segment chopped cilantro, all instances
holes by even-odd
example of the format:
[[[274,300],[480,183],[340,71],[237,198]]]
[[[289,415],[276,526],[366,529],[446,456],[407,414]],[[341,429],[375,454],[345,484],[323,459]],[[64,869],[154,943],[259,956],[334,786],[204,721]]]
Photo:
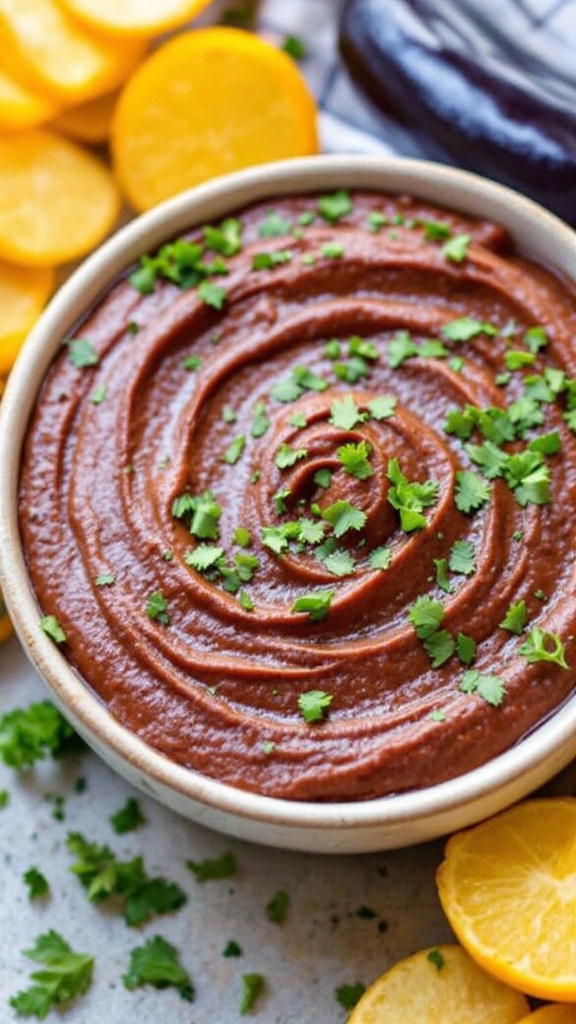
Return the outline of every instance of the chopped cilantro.
[[[254,610],[255,606],[254,601],[246,591],[242,590],[238,592],[238,601],[241,606],[244,610],[249,612]]]
[[[0,717],[0,758],[9,768],[20,770],[50,755],[56,759],[77,738],[72,727],[53,704],[47,701],[30,704],[27,708],[16,708]]]
[[[270,392],[273,398],[279,402],[286,403],[294,401],[301,396],[303,390],[296,382],[293,378],[283,378],[274,384]]]
[[[130,962],[128,971],[122,978],[125,987],[130,990],[149,984],[158,989],[176,988],[183,999],[189,1002],[194,1000],[195,993],[189,973],[180,965],[177,949],[162,937],[158,935],[149,939],[144,945],[132,949],[130,956]]]
[[[113,585],[116,581],[116,577],[114,573],[104,573],[96,577],[94,581],[96,586],[101,587],[99,588]]]
[[[233,423],[237,421],[237,416],[235,412],[230,405],[225,405],[222,410],[222,418],[224,422],[229,423]]]
[[[504,470],[508,462],[509,458],[508,454],[495,445],[492,441],[486,441],[479,445],[466,444],[466,451],[472,461],[481,467],[483,473],[489,480],[503,475]]]
[[[186,866],[194,875],[198,883],[204,883],[208,881],[220,880],[232,877],[236,873],[237,867],[235,855],[231,851],[227,851],[217,858],[207,858],[201,861],[186,860]]]
[[[459,263],[463,262],[467,258],[468,252],[468,247],[471,241],[471,236],[468,234],[461,234],[451,237],[442,247],[442,253],[446,259],[452,262]]]
[[[280,237],[290,234],[292,227],[291,221],[279,214],[275,210],[271,210],[267,213],[266,217],[259,227],[259,235],[264,238],[271,237]]]
[[[322,516],[333,528],[335,537],[338,538],[342,536],[350,530],[361,530],[364,526],[366,522],[366,513],[344,500],[338,500],[323,510]]]
[[[316,590],[302,596],[294,601],[291,610],[296,613],[308,613],[310,621],[315,622],[323,620],[328,613],[335,591],[333,590]]]
[[[378,211],[371,211],[368,216],[367,223],[368,230],[373,234],[377,234],[386,224],[388,219],[384,214]]]
[[[438,972],[442,970],[445,965],[445,961],[444,957],[442,953],[439,949],[435,948],[431,949],[427,955],[427,960],[435,967]]]
[[[235,530],[233,535],[234,543],[243,548],[249,548],[252,544],[252,537],[249,531],[243,527],[237,527]]]
[[[354,335],[349,339],[348,346],[348,354],[351,356],[359,356],[366,359],[374,361],[379,359],[379,351],[373,343],[367,339]]]
[[[536,355],[533,353],[520,350],[508,350],[504,356],[504,362],[508,371],[515,371],[527,366],[532,365],[536,359]]]
[[[291,467],[298,461],[306,457],[307,453],[307,449],[295,449],[290,444],[283,442],[278,449],[275,458],[275,464],[280,470]]]
[[[265,756],[269,756],[275,751],[276,747],[276,742],[269,740],[264,740],[262,743],[262,751]]]
[[[488,502],[490,498],[490,485],[477,474],[472,471],[457,471],[456,476],[455,503],[459,511],[468,514],[476,511]]]
[[[350,1012],[356,1005],[366,990],[365,984],[359,982],[351,984],[342,984],[335,989],[335,996],[336,1000],[343,1009]]]
[[[429,480],[423,483],[409,482],[400,469],[399,461],[395,458],[388,460],[387,477],[392,485],[388,492],[388,501],[400,514],[401,529],[405,532],[411,532],[425,527],[426,519],[423,514],[423,509],[432,505],[437,501],[439,488],[436,482]]]
[[[303,226],[308,226],[312,224],[315,219],[315,213],[311,210],[305,210],[298,218],[298,223]]]
[[[504,702],[506,695],[505,687],[501,678],[497,675],[483,674],[476,670],[472,669],[468,669],[463,673],[459,688],[463,693],[477,693],[481,698],[494,707],[498,707]]]
[[[99,361],[99,357],[94,348],[92,341],[87,338],[79,338],[71,338],[67,343],[68,347],[68,358],[70,363],[76,368],[81,369],[92,367],[98,365]]]
[[[497,328],[493,325],[487,322],[481,322],[467,316],[464,316],[453,320],[444,325],[441,332],[446,339],[455,342],[464,342],[472,339],[482,334],[489,336],[495,336],[498,332]]]
[[[322,563],[330,573],[339,577],[349,575],[354,571],[355,565],[352,555],[346,550],[339,549],[324,555],[321,559]]]
[[[441,240],[450,238],[451,234],[451,229],[449,225],[445,223],[432,220],[423,220],[421,224],[424,230],[424,236],[426,240]]]
[[[453,654],[455,645],[454,640],[450,633],[445,630],[438,630],[426,638],[423,642],[423,646],[430,658],[432,668],[437,668],[444,664]]]
[[[270,426],[270,420],[267,414],[266,405],[260,401],[254,406],[253,415],[253,419],[251,429],[251,435],[255,438],[259,438],[265,435]]]
[[[241,250],[242,246],[241,237],[243,228],[243,224],[239,219],[233,218],[223,220],[218,229],[208,225],[204,229],[204,237],[206,244],[212,251],[220,253],[224,256],[229,257],[236,255]]]
[[[336,223],[352,211],[352,204],[349,193],[344,190],[339,190],[332,194],[323,196],[318,200],[318,212],[322,218],[332,224]]]
[[[547,455],[557,454],[561,449],[561,439],[558,431],[556,430],[545,434],[539,435],[529,442],[528,447],[528,451],[537,452]]]
[[[305,366],[299,365],[294,367],[292,374],[294,380],[297,385],[304,390],[319,392],[325,391],[328,387],[328,382]]]
[[[287,35],[283,41],[281,49],[296,61],[303,59],[306,55],[306,47],[303,41],[299,37],[292,35]]]
[[[371,418],[380,421],[392,417],[396,411],[397,399],[391,395],[381,395],[369,400],[367,404],[367,408]]]
[[[146,613],[151,620],[156,621],[163,625],[168,626],[171,620],[168,611],[168,605],[166,600],[161,591],[154,591],[149,596],[146,608]]]
[[[35,984],[11,997],[9,1002],[19,1016],[35,1016],[43,1020],[52,1007],[67,1004],[86,992],[92,981],[94,957],[89,954],[75,952],[62,936],[54,930],[49,931],[37,937],[33,947],[23,953],[31,960],[42,965],[42,969],[31,973],[30,979]]]
[[[242,974],[242,984],[243,990],[240,1005],[240,1014],[245,1015],[249,1013],[264,990],[265,986],[265,980],[262,974],[256,973]]]
[[[130,283],[140,294],[145,295],[150,294],[154,291],[157,275],[155,264],[153,259],[147,256],[140,257],[140,264],[137,269],[130,274],[128,279]]]
[[[229,940],[226,945],[222,952],[222,956],[226,958],[234,958],[242,956],[242,950],[239,944],[234,940]]]
[[[419,639],[425,641],[437,632],[444,616],[444,608],[442,604],[434,599],[426,595],[421,595],[414,603],[409,610],[408,617],[415,629]]]
[[[298,538],[302,543],[317,544],[323,539],[325,528],[325,524],[321,522],[305,517],[301,517],[298,522],[299,533]]]
[[[288,423],[292,426],[299,428],[303,428],[307,426],[308,421],[305,413],[301,412],[296,412],[288,418]]]
[[[105,400],[107,396],[107,386],[103,383],[96,387],[91,396],[90,400],[94,405],[98,405],[102,404]]]
[[[219,535],[219,528],[218,524],[222,513],[221,507],[215,502],[213,493],[209,490],[199,495],[192,495],[186,492],[174,499],[171,509],[173,517],[179,519],[192,512],[190,527],[191,534],[199,539],[204,539],[216,540]]]
[[[467,540],[456,540],[450,550],[448,562],[450,570],[455,573],[465,575],[472,575],[476,570],[476,564],[475,549],[473,543]]]
[[[510,604],[505,616],[500,624],[500,628],[517,635],[521,634],[526,626],[528,617],[527,614],[526,603],[523,599],[515,603]]]
[[[544,327],[540,325],[537,325],[530,328],[525,332],[523,340],[530,352],[536,354],[540,349],[545,348],[548,344],[548,339],[546,331]]]
[[[527,636],[525,641],[519,648],[519,653],[524,656],[529,663],[534,663],[542,661],[556,664],[565,669],[569,668],[565,656],[564,644],[558,635],[544,630],[538,627],[534,627]]]
[[[456,652],[459,659],[466,666],[472,664],[476,656],[476,641],[470,636],[461,632],[458,632],[456,640]]]
[[[256,270],[271,269],[289,262],[293,259],[293,253],[288,250],[277,250],[275,251],[258,253],[253,256],[252,265],[252,269]]]
[[[242,455],[246,445],[246,439],[244,435],[240,435],[232,440],[222,457],[222,461],[223,461],[230,465],[234,465],[238,462]]]
[[[432,720],[438,722],[442,722],[446,721],[446,712],[442,709],[434,709],[428,717]]]
[[[341,346],[340,342],[336,339],[331,339],[325,344],[324,349],[324,353],[325,357],[331,360],[339,359],[341,355]]]
[[[201,282],[198,288],[198,298],[205,304],[219,311],[223,309],[225,303],[227,298],[227,292],[222,286],[216,285],[206,280]]]
[[[321,255],[329,259],[336,259],[341,258],[344,254],[344,246],[338,243],[333,241],[322,244],[320,248]]]
[[[121,808],[116,812],[110,816],[110,822],[114,831],[118,834],[124,834],[135,830],[140,826],[146,823],[146,819],[143,814],[139,803],[137,799],[133,797],[129,797]]]
[[[453,588],[448,576],[448,560],[445,558],[433,559],[436,570],[436,582],[438,587],[446,593],[453,593]]]
[[[52,615],[45,615],[40,620],[40,627],[44,633],[52,639],[58,645],[67,642],[67,635],[56,616]]]
[[[141,856],[126,862],[119,861],[108,847],[90,843],[80,833],[72,832],[67,836],[67,848],[77,858],[70,869],[78,878],[91,902],[99,902],[113,895],[121,900],[126,923],[133,927],[143,924],[155,914],[172,912],[183,906],[187,898],[179,886],[160,877],[152,878],[146,874]]]
[[[281,889],[276,892],[269,901],[266,906],[266,917],[273,923],[282,924],[286,918],[289,909],[290,901],[289,895],[286,891]]]
[[[457,436],[461,440],[468,440],[474,431],[476,423],[475,409],[468,405],[464,410],[453,409],[448,412],[444,427],[444,431],[448,434]]]
[[[0,789],[0,810],[4,810],[8,806],[9,802],[9,792],[5,789]]]
[[[334,363],[334,373],[337,378],[351,384],[355,383],[361,379],[369,376],[370,372],[368,365],[365,359],[361,357],[355,356],[346,361]]]
[[[28,887],[29,900],[32,900],[45,897],[49,894],[50,889],[48,881],[42,872],[36,866],[31,866],[22,876],[24,882]]]
[[[337,448],[337,456],[346,473],[360,480],[364,480],[370,477],[375,473],[369,461],[369,457],[371,449],[371,445],[365,441],[361,441],[357,443],[348,443]]]
[[[196,355],[190,355],[192,356],[185,357],[182,361],[182,366],[185,370],[190,372],[194,372],[201,366],[202,360],[200,356]]]
[[[356,425],[362,421],[362,415],[352,395],[348,394],[342,399],[335,399],[332,403],[330,409],[330,424],[337,428],[348,431],[352,430]]]
[[[300,694],[298,698],[298,708],[304,719],[308,723],[313,723],[323,719],[333,700],[333,696],[321,690],[312,690]]]
[[[418,354],[418,347],[411,337],[408,331],[403,330],[396,333],[389,343],[388,350],[388,360],[389,366],[393,369],[400,367],[405,360]]]
[[[391,548],[384,546],[376,548],[369,554],[369,564],[372,569],[385,571],[389,568],[392,561],[393,553]]]

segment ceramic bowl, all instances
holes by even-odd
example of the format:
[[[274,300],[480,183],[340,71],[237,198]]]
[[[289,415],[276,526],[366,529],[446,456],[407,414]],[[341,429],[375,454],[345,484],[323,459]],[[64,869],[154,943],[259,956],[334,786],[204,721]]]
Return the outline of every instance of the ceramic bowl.
[[[16,496],[22,445],[30,413],[46,370],[62,340],[117,275],[140,256],[198,223],[214,222],[251,202],[288,193],[325,192],[346,188],[410,194],[457,211],[495,220],[507,227],[521,252],[576,283],[576,235],[563,223],[527,199],[495,183],[458,170],[419,161],[370,157],[335,156],[310,158],[262,166],[219,179],[178,196],[128,224],[83,263],[58,292],[28,338],[13,371],[0,410],[0,582],[22,646],[49,689],[52,698],[91,747],[120,774],[179,813],[213,829],[248,840],[289,849],[328,853],[358,853],[405,846],[437,837],[491,815],[529,793],[564,767],[576,754],[576,696],[568,701],[537,729],[506,752],[477,769],[445,783],[414,792],[355,803],[306,803],[277,799],[242,791],[174,764],[120,725],[68,664],[64,656],[38,628],[39,609],[28,577],[19,533]]]

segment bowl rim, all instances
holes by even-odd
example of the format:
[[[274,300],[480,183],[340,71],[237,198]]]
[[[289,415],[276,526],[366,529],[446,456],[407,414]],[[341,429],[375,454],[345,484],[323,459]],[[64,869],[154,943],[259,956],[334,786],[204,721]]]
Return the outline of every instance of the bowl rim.
[[[537,259],[540,235],[549,239],[546,263],[562,275],[576,277],[576,234],[564,222],[532,201],[506,187],[466,171],[426,161],[383,156],[321,155],[263,165],[220,177],[178,195],[130,221],[87,258],[59,289],[30,333],[13,368],[0,407],[0,581],[7,606],[26,654],[47,684],[57,704],[92,746],[196,805],[202,805],[255,822],[295,828],[346,831],[384,825],[390,829],[478,803],[498,789],[516,793],[501,806],[549,778],[576,755],[576,694],[516,745],[480,767],[442,783],[424,789],[356,802],[303,802],[261,795],[229,785],[174,763],[120,724],[65,658],[61,651],[38,629],[39,607],[28,579],[18,525],[16,496],[22,444],[35,398],[56,349],[83,312],[84,316],[115,278],[139,256],[192,227],[225,216],[250,202],[290,193],[315,193],[339,188],[380,190],[384,193],[408,193],[458,211],[494,218],[514,232],[526,224]],[[523,789],[523,780],[533,780]]]

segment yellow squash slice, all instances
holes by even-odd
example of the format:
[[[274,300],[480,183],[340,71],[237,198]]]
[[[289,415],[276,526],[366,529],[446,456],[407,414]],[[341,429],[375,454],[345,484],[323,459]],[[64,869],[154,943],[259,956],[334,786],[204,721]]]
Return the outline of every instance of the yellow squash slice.
[[[0,377],[6,376],[11,368],[21,345],[44,307],[54,288],[55,278],[54,272],[49,268],[29,268],[17,266],[0,260]]]
[[[209,4],[210,0],[63,0],[68,10],[82,20],[89,26],[111,33],[120,33],[135,36],[151,36],[167,30],[181,26],[195,17]]]

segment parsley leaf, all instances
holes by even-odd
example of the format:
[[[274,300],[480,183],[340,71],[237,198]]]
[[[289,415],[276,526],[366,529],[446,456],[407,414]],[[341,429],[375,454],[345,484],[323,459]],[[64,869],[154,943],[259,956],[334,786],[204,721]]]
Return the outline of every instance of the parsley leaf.
[[[173,517],[180,519],[192,512],[192,517],[190,525],[190,531],[192,535],[202,540],[209,539],[214,540],[218,538],[219,534],[218,522],[222,514],[222,508],[215,502],[213,492],[209,490],[199,495],[192,495],[186,492],[174,499],[171,509]]]
[[[565,656],[564,644],[558,635],[544,630],[538,627],[534,627],[527,636],[526,640],[519,648],[519,653],[523,655],[530,664],[542,661],[556,664],[565,669],[569,668]]]
[[[380,421],[392,417],[396,411],[397,399],[391,395],[382,395],[370,400],[367,404],[367,408],[371,418]]]
[[[168,611],[168,605],[166,600],[161,591],[154,591],[149,596],[146,608],[146,614],[152,621],[157,621],[163,625],[168,626],[171,620]]]
[[[32,704],[25,708],[18,708],[0,716],[0,758],[9,767],[20,770],[49,755],[56,758],[77,738],[72,727],[61,714],[54,705],[47,701]]]
[[[264,990],[265,986],[265,980],[262,974],[256,973],[251,973],[242,975],[243,994],[240,1003],[240,1015],[246,1015],[251,1011],[257,1000]]]
[[[368,561],[371,568],[384,571],[389,568],[393,557],[393,552],[391,548],[384,546],[376,548],[370,553]]]
[[[466,444],[465,449],[472,462],[480,466],[484,475],[489,479],[493,479],[502,475],[508,463],[509,455],[498,447],[491,441],[486,441],[481,445]]]
[[[457,471],[456,476],[455,502],[459,511],[468,514],[476,511],[489,501],[490,497],[490,488],[489,484],[473,471]]]
[[[138,800],[133,797],[129,797],[121,808],[116,812],[110,816],[110,822],[114,831],[118,834],[124,834],[135,830],[141,825],[146,823],[146,819],[143,814]]]
[[[49,892],[49,884],[46,878],[38,868],[32,866],[22,876],[24,883],[28,886],[29,894],[29,899],[32,900],[46,896]]]
[[[339,576],[343,576],[351,574],[354,570],[355,566],[354,560],[349,552],[338,548],[334,552],[324,555],[321,560],[325,567],[334,575]]]
[[[27,957],[43,966],[43,970],[32,972],[30,978],[36,984],[10,998],[10,1004],[20,1016],[36,1016],[40,1019],[44,1019],[52,1007],[70,1002],[86,992],[92,981],[94,958],[91,954],[74,952],[62,936],[53,929],[36,938],[34,946],[24,952]]]
[[[410,335],[406,330],[397,332],[391,340],[388,347],[388,361],[389,365],[392,369],[396,369],[402,365],[407,359],[418,354],[418,347],[412,339]]]
[[[330,424],[339,429],[350,431],[359,423],[363,421],[363,417],[352,395],[348,394],[342,399],[337,399],[332,402],[330,409],[330,416],[329,420]]]
[[[270,420],[267,414],[266,405],[260,401],[254,406],[253,415],[253,419],[251,429],[251,435],[255,438],[259,438],[265,435],[270,426]]]
[[[472,664],[476,656],[476,643],[474,639],[468,635],[461,632],[458,632],[456,640],[456,652],[459,659],[463,664],[468,665]]]
[[[349,443],[339,447],[337,451],[338,458],[347,473],[361,480],[367,479],[373,475],[374,471],[369,461],[369,456],[371,449],[371,445],[365,441],[361,441],[357,443]]]
[[[201,282],[198,288],[198,298],[205,304],[219,311],[223,309],[225,303],[227,298],[227,292],[222,286],[216,285],[206,280]]]
[[[307,453],[307,449],[296,449],[284,442],[279,447],[275,459],[275,464],[280,470],[291,467],[298,461],[306,457]]]
[[[298,522],[299,531],[298,538],[302,543],[313,544],[318,544],[323,539],[325,526],[322,522],[305,517],[301,517]]]
[[[201,861],[186,860],[186,866],[194,875],[197,882],[202,883],[209,881],[225,879],[231,877],[236,873],[237,867],[235,855],[231,851],[227,851],[217,858],[207,858]]]
[[[122,978],[125,986],[129,991],[149,983],[158,989],[164,989],[170,986],[175,987],[183,999],[189,1002],[193,1001],[195,993],[189,973],[180,965],[176,948],[160,936],[155,936],[147,941],[144,945],[133,949],[130,954],[130,962],[128,971]]]
[[[323,719],[327,710],[330,706],[333,700],[333,696],[321,690],[312,690],[300,694],[298,698],[298,707],[304,719],[308,723],[312,723]]]
[[[285,920],[289,909],[290,901],[289,894],[284,890],[278,890],[269,901],[266,906],[266,917],[273,923],[280,924]]]
[[[481,322],[467,316],[463,316],[455,319],[445,324],[441,331],[442,335],[448,340],[455,342],[464,342],[472,339],[482,334],[489,336],[495,336],[498,332],[497,328],[493,325],[487,322]]]
[[[442,604],[434,599],[426,595],[421,595],[414,603],[409,610],[408,617],[415,629],[419,639],[426,640],[437,631],[444,617],[444,609]]]
[[[332,224],[336,223],[352,211],[352,204],[349,193],[344,190],[339,190],[332,194],[323,196],[318,200],[318,211],[322,218]]]
[[[446,259],[452,262],[459,263],[463,262],[467,258],[468,248],[472,237],[468,234],[461,234],[451,237],[442,247],[442,253]]]
[[[45,615],[40,620],[40,627],[44,633],[48,636],[57,644],[61,644],[67,642],[67,636],[63,628],[55,615]]]
[[[332,476],[331,470],[327,468],[320,468],[314,475],[313,480],[316,485],[324,489],[328,489],[330,487]]]
[[[411,532],[426,527],[426,517],[422,514],[423,509],[434,504],[438,497],[439,486],[436,482],[429,480],[423,483],[415,482],[409,482],[400,469],[398,459],[389,459],[387,470],[387,477],[392,485],[388,492],[388,502],[399,512],[401,527],[404,532]]]
[[[86,338],[72,338],[67,342],[68,348],[68,358],[70,363],[76,368],[81,369],[92,367],[98,365],[99,361],[99,357],[94,348],[92,341]]]
[[[465,693],[476,693],[489,704],[495,707],[499,707],[504,702],[506,695],[505,687],[502,679],[498,675],[483,674],[478,671],[473,669],[469,669],[463,673],[462,679],[458,689]]]
[[[224,554],[224,550],[221,546],[208,544],[200,544],[192,551],[187,551],[184,556],[185,563],[200,572],[204,572],[215,566]]]
[[[242,455],[246,444],[246,439],[244,435],[239,435],[231,442],[222,457],[222,461],[223,461],[230,465],[234,465],[238,462]]]
[[[358,982],[353,984],[344,984],[335,988],[335,997],[338,1003],[342,1006],[344,1010],[349,1011],[355,1007],[366,990],[365,984]]]
[[[274,210],[270,210],[267,214],[265,219],[260,225],[258,231],[259,235],[264,238],[269,237],[280,237],[290,234],[292,227],[291,221],[279,214]]]
[[[515,603],[511,603],[502,622],[500,624],[500,628],[517,635],[521,634],[526,626],[528,617],[527,614],[526,603],[523,599]]]
[[[438,668],[448,660],[453,654],[455,645],[454,640],[450,633],[445,630],[438,630],[432,634],[423,641],[423,646],[430,658],[432,668]]]
[[[271,269],[289,262],[293,259],[293,253],[288,250],[276,250],[274,251],[257,253],[253,256],[252,263],[252,269],[256,270]]]
[[[333,528],[335,537],[338,538],[342,536],[350,530],[361,530],[364,526],[366,522],[366,514],[361,510],[356,508],[347,501],[341,500],[335,502],[323,510],[322,516]]]
[[[328,613],[335,591],[333,590],[317,590],[311,592],[296,599],[293,604],[291,610],[296,613],[307,612],[309,616],[310,621],[315,622],[323,620]]]
[[[455,573],[465,575],[472,575],[476,570],[475,549],[473,543],[467,540],[456,540],[450,550],[448,562],[450,570]]]
[[[242,246],[241,237],[243,228],[243,224],[239,219],[233,218],[223,220],[218,229],[208,225],[204,229],[204,237],[206,244],[210,249],[223,255],[229,257],[236,255],[241,250]]]

